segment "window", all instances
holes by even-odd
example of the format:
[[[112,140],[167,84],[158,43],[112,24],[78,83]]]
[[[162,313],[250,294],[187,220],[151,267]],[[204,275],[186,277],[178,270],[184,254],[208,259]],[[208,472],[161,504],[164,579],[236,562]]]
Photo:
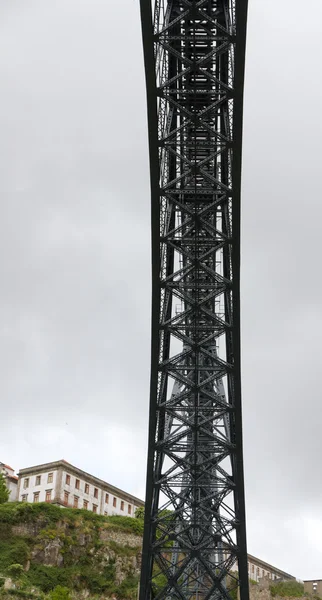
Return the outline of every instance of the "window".
[[[254,564],[252,564],[251,569],[252,573],[254,573]]]
[[[98,506],[94,504],[93,505],[93,512],[96,513],[97,513],[97,510]]]
[[[107,492],[105,495],[105,503],[107,503],[108,505],[109,501],[109,495]]]
[[[75,487],[78,491],[80,488],[80,481],[81,480],[77,479],[75,481]]]
[[[104,516],[107,516],[107,511],[104,511]]]
[[[25,478],[24,481],[23,488],[26,489],[29,487],[29,478]]]
[[[98,498],[98,488],[94,488],[94,497],[97,498]]]
[[[45,500],[46,502],[50,502],[51,500],[51,498],[52,490],[47,490],[46,493]]]
[[[53,481],[53,473],[49,473],[48,476],[47,483],[52,483]]]
[[[39,501],[40,492],[35,492],[34,495],[34,500],[33,498],[34,503],[38,503]]]
[[[121,501],[121,506],[120,507],[123,512],[124,510],[124,501]]]
[[[89,494],[89,484],[85,483],[85,493],[88,494]]]
[[[88,502],[89,501],[85,500],[83,502],[83,507],[86,511],[88,508]]]
[[[68,474],[66,474],[66,485],[70,485],[70,475]]]
[[[131,514],[132,510],[132,508],[130,504],[128,504],[128,514]]]
[[[41,477],[39,474],[37,477],[36,475],[36,480],[35,485],[37,486],[41,484]]]
[[[78,508],[78,502],[79,498],[76,496],[74,496],[73,508]]]
[[[113,507],[116,507],[117,503],[117,501],[116,497],[113,497]]]
[[[67,507],[68,503],[69,497],[69,492],[65,491],[64,494],[64,503]]]
[[[25,494],[21,496],[21,501],[23,502],[27,502],[28,495],[26,494]]]

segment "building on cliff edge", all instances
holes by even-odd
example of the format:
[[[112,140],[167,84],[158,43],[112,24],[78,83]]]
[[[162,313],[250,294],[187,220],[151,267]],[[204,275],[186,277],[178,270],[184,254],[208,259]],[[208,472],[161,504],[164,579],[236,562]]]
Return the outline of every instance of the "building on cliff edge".
[[[87,473],[64,460],[60,460],[27,468],[21,469],[16,477],[13,469],[4,463],[0,463],[0,470],[5,474],[7,486],[10,491],[10,501],[18,500],[24,502],[48,502],[65,507],[86,509],[102,515],[121,515],[133,517],[137,508],[144,507],[144,502],[132,495],[94,476]],[[295,577],[248,553],[248,574],[250,579],[259,582],[263,577],[273,581],[290,580],[295,580]],[[312,590],[312,582],[303,582],[309,586]],[[232,567],[232,571],[237,570],[237,564]]]
[[[265,578],[272,579],[270,580],[274,581],[296,580],[295,577],[269,564],[249,554],[248,555],[248,574],[250,579],[259,582],[260,579]]]
[[[86,509],[102,515],[121,515],[133,517],[137,508],[144,506],[144,502],[138,498],[94,476],[87,473],[63,460],[21,469],[18,474],[19,479],[17,500],[25,502],[48,502],[65,507]]]

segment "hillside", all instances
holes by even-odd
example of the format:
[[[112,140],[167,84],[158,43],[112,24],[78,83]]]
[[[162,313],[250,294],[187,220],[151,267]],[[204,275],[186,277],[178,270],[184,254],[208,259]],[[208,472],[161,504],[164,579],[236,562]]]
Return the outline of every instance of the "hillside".
[[[138,587],[143,521],[135,518],[114,516],[106,517],[82,510],[64,509],[48,504],[7,503],[0,506],[0,600],[7,600],[17,598],[25,598],[47,600],[91,599],[100,600],[113,597],[126,600],[136,600]]]
[[[139,580],[143,526],[143,519],[115,516],[106,517],[82,510],[72,509],[64,509],[48,504],[0,503],[0,600],[17,600],[23,598],[34,600],[136,600]],[[261,585],[251,582],[250,591],[250,600],[270,600],[282,598],[304,598],[303,585],[295,581],[291,581],[272,585],[269,579]],[[233,589],[230,594],[237,600],[237,590]],[[307,596],[311,600],[322,600],[314,598]]]

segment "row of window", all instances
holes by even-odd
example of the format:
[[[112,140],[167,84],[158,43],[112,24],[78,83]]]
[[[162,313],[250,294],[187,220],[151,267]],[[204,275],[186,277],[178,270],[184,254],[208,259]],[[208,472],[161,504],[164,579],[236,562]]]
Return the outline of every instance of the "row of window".
[[[79,503],[79,498],[76,496],[74,496],[73,503],[73,508],[80,508]],[[89,501],[85,500],[83,500],[83,509],[88,510],[89,508]],[[64,504],[67,505],[68,505],[69,497],[69,495],[66,491],[65,493],[64,500]],[[97,513],[98,505],[94,504],[92,506],[92,511],[95,513]]]
[[[79,497],[75,495],[74,494],[73,501],[73,507],[78,509],[79,505]],[[64,504],[67,505],[69,504],[69,498],[70,494],[68,491],[64,491]],[[125,503],[122,499],[120,502],[120,510],[123,511],[125,510]],[[87,500],[83,500],[83,507],[84,509],[88,509],[89,502]],[[113,507],[117,508],[117,498],[113,496]],[[129,503],[127,509],[129,515],[131,515],[132,511],[132,507]],[[93,504],[93,512],[97,512],[97,505]],[[106,503],[108,503],[108,500],[106,500]],[[105,515],[108,512],[104,512]],[[96,507],[95,509],[94,511],[94,507]],[[108,496],[108,494],[105,495]]]
[[[47,502],[51,502],[52,498],[52,490],[46,490],[45,495],[45,501]],[[33,502],[38,504],[40,496],[40,492],[35,492],[33,495],[34,497]],[[27,502],[28,500],[28,494],[23,494],[21,497],[22,502]]]
[[[52,490],[46,490],[45,499],[46,502],[51,502],[52,498]],[[79,501],[79,497],[74,495],[73,500],[73,508],[80,508]],[[33,497],[33,502],[38,504],[40,496],[40,492],[34,492]],[[64,504],[67,506],[69,503],[69,492],[64,492]],[[83,500],[83,509],[88,510],[89,506],[89,502],[87,500]],[[27,502],[28,498],[28,494],[23,494],[21,498],[23,502]],[[92,506],[92,511],[97,514],[98,505],[94,504]],[[124,511],[124,501],[121,501],[121,510]],[[131,514],[131,506],[129,503],[128,508],[128,514]],[[104,515],[107,515],[107,512],[105,510]]]
[[[30,482],[30,478],[25,478],[23,484],[23,489],[28,489]],[[35,478],[35,485],[37,486],[41,485],[41,475],[37,475]],[[47,478],[47,483],[53,483],[53,473],[48,473]]]
[[[29,488],[30,482],[30,478],[25,478],[23,484],[23,489],[25,490]],[[41,485],[42,477],[41,475],[37,475],[35,478],[35,486]],[[47,484],[53,483],[53,472],[47,474]],[[90,486],[88,483],[84,483],[84,494],[90,494]],[[71,475],[66,474],[65,484],[69,486],[71,483]],[[75,489],[80,491],[80,479],[75,478]],[[98,499],[99,493],[99,489],[95,486],[93,491],[94,498]],[[109,505],[110,498],[108,493],[105,493],[105,503]],[[120,510],[123,511],[125,510],[125,504],[122,499],[120,502]],[[113,507],[116,508],[117,506],[117,498],[113,496]],[[34,496],[36,498],[35,502],[39,501],[39,492],[35,492]],[[132,514],[132,506],[128,503],[128,514]],[[65,500],[67,503],[66,496],[68,499],[69,492],[65,491]],[[28,497],[24,494],[22,497],[23,501],[27,501],[23,499]],[[50,501],[51,497],[47,500],[46,496],[46,501]],[[42,476],[46,479],[46,475]],[[88,504],[88,501],[84,501],[86,503]]]
[[[84,493],[89,495],[90,491],[90,486],[88,483],[84,483]],[[81,483],[80,479],[75,478],[75,489],[80,490],[80,483]],[[66,478],[65,482],[67,486],[71,484],[71,476],[68,474],[66,474]],[[105,492],[105,503],[109,505],[110,498],[109,494]],[[99,489],[95,487],[94,488],[94,498],[98,499],[98,495]],[[117,508],[117,498],[113,496],[113,507]],[[128,514],[132,514],[132,508],[130,504],[128,504]],[[121,510],[124,511],[124,501],[121,500],[120,507]],[[69,493],[70,492],[65,492],[65,495]]]
[[[90,492],[90,485],[87,483],[85,483],[84,486],[84,492],[85,494],[89,494]],[[68,474],[66,474],[65,484],[69,486],[71,483],[71,476]],[[75,478],[75,489],[80,490],[80,479]],[[97,498],[98,498],[98,492],[99,492],[98,488],[94,487],[94,497]]]
[[[263,570],[265,569],[261,569],[258,567],[256,567],[256,577],[258,577],[263,576],[263,577],[267,576],[270,578],[274,579],[276,578],[275,575],[268,571]],[[248,572],[252,573],[250,574],[254,576],[255,576],[255,565],[253,564],[248,563]]]

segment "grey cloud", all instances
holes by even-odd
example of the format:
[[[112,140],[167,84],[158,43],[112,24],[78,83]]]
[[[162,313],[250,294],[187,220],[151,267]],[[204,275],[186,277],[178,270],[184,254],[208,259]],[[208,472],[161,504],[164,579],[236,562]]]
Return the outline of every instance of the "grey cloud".
[[[104,0],[15,1],[0,6],[0,237],[1,243],[0,266],[1,288],[0,312],[1,450],[1,459],[17,468],[62,457],[141,496],[144,490],[148,408],[150,332],[150,215],[145,93],[138,0],[110,4]],[[322,557],[314,530],[322,528],[320,510],[322,488],[318,473],[321,451],[320,363],[322,335],[320,265],[320,143],[322,122],[319,116],[322,88],[319,76],[319,46],[322,7],[317,0],[304,12],[302,2],[253,0],[249,5],[249,18],[244,117],[242,279],[242,323],[244,442],[249,551],[301,578],[318,576]]]

